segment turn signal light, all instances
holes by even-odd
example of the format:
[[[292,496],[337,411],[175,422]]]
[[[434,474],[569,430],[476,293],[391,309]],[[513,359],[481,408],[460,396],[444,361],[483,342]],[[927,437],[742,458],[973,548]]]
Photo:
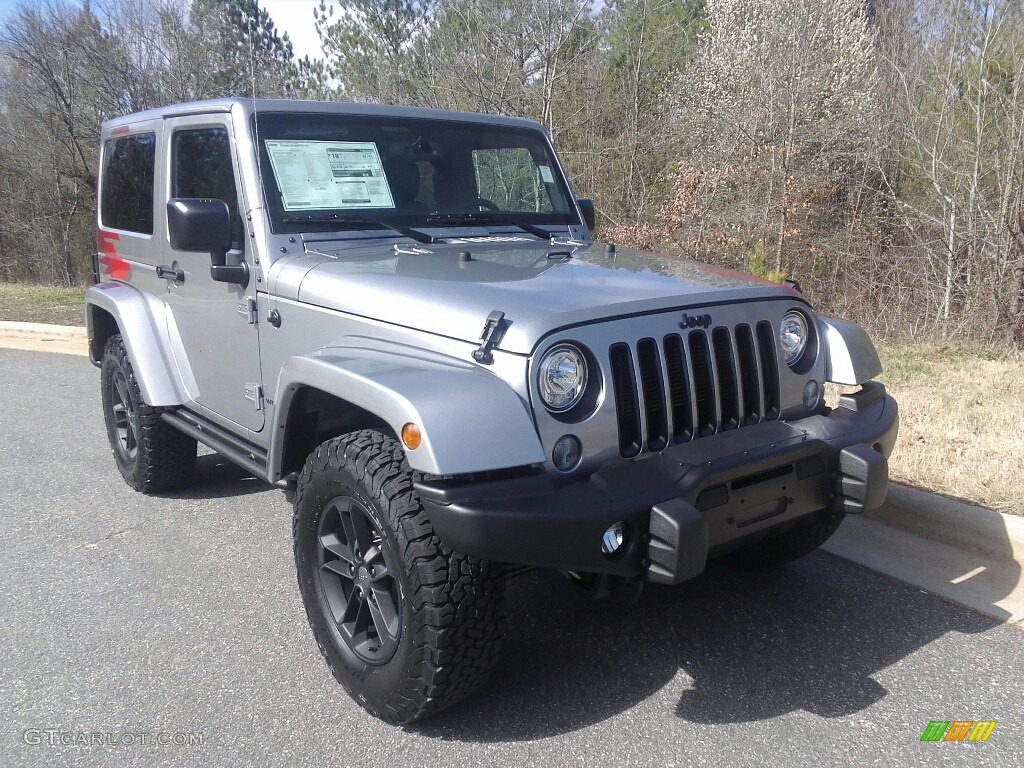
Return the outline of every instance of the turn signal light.
[[[417,424],[411,423],[406,423],[403,427],[401,433],[401,438],[404,445],[410,450],[415,450],[420,446],[422,439],[421,431]]]

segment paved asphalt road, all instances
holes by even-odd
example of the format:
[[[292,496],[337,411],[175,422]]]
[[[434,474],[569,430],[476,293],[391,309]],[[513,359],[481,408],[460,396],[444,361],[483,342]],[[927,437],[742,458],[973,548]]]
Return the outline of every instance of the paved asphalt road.
[[[291,557],[289,508],[282,495],[212,456],[202,457],[195,491],[175,498],[144,498],[125,487],[109,455],[99,411],[98,372],[83,358],[0,349],[0,725],[0,766],[85,765],[577,766],[762,765],[1024,765],[1024,633],[821,552],[772,575],[749,575],[721,567],[677,589],[648,589],[636,605],[582,600],[557,574],[537,573],[509,585],[511,625],[502,662],[489,685],[468,702],[430,721],[400,730],[366,716],[333,681],[314,648],[297,592]],[[920,743],[920,733],[931,719],[998,719],[999,724],[986,744]],[[92,733],[202,733],[202,746],[136,745],[61,746],[59,740]]]

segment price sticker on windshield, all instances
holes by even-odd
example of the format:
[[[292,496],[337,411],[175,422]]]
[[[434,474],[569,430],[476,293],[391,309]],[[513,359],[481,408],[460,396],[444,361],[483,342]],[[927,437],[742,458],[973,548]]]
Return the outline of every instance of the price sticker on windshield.
[[[394,203],[375,142],[344,142],[268,140],[266,146],[281,197],[283,207],[285,211],[328,209],[393,208]]]

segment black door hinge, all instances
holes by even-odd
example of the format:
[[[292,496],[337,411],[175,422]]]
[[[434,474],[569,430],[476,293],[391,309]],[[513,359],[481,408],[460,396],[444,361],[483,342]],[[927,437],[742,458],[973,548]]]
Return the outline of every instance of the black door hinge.
[[[505,320],[503,312],[495,310],[489,313],[483,330],[481,334],[482,343],[480,347],[472,352],[473,359],[482,364],[489,365],[493,363],[493,357],[492,350],[500,341],[511,322]]]

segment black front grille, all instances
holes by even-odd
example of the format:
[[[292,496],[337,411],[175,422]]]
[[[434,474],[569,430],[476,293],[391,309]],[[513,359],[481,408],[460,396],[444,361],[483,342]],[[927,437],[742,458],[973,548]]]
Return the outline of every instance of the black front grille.
[[[744,323],[733,328],[717,327],[711,331],[693,330],[685,334],[668,334],[660,343],[652,338],[641,339],[634,345],[619,342],[610,347],[611,379],[616,405],[620,454],[625,457],[637,456],[642,450],[659,451],[670,443],[686,442],[695,438],[778,418],[780,411],[778,374],[774,331],[770,322],[762,321],[754,328]]]
[[[640,412],[632,358],[629,346],[621,343],[613,345],[610,349],[610,356],[612,376],[612,383],[616,401],[620,454],[625,457],[632,457],[639,453],[642,446]]]
[[[643,400],[646,406],[646,422],[647,448],[652,451],[662,450],[668,443],[668,424],[661,365],[657,342],[650,337],[637,342],[637,354]]]
[[[679,334],[670,334],[664,338],[664,354],[673,427],[673,441],[677,443],[688,441],[692,438],[694,421],[692,406],[692,399],[689,394],[689,386],[688,369],[682,339]]]

